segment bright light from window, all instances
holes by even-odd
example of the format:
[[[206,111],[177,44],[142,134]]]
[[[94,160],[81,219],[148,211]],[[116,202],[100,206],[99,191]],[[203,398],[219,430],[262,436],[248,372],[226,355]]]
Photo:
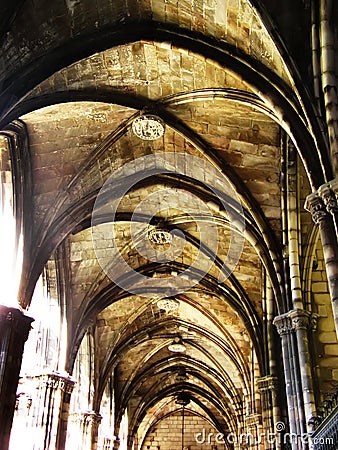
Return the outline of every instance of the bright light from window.
[[[6,306],[19,307],[17,298],[20,279],[22,266],[22,236],[16,236],[16,225],[13,210],[13,195],[12,176],[10,166],[9,154],[6,139],[2,138],[0,142],[0,173],[1,177],[0,188],[0,221],[1,225],[0,242],[0,276],[1,294],[0,303]]]

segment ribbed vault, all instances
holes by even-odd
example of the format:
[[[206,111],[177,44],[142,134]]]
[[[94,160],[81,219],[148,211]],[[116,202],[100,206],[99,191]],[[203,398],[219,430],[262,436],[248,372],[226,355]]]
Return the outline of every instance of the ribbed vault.
[[[28,310],[36,283],[45,267],[57,286],[67,324],[67,345],[66,370],[72,372],[82,340],[89,333],[95,345],[95,389],[92,408],[98,413],[107,384],[113,379],[118,409],[115,413],[116,434],[126,411],[129,419],[128,439],[130,448],[137,437],[140,446],[151,429],[164,418],[181,412],[175,401],[182,391],[190,396],[189,413],[202,417],[222,433],[234,432],[244,424],[244,417],[261,413],[260,395],[256,387],[258,378],[270,375],[267,321],[289,309],[284,277],[285,255],[283,245],[283,176],[286,141],[290,140],[297,149],[310,187],[316,188],[332,176],[319,119],[308,105],[308,98],[288,54],[282,54],[280,40],[273,40],[261,18],[266,18],[266,10],[258,12],[250,1],[124,1],[108,2],[53,2],[54,17],[47,21],[48,7],[31,20],[24,20],[30,7],[26,1],[18,12],[20,35],[27,45],[14,55],[9,33],[4,39],[1,63],[9,65],[3,80],[1,123],[4,136],[24,142],[23,166],[16,169],[29,188],[24,195],[31,208],[22,221],[25,239],[24,268],[20,291],[21,306]],[[147,113],[156,117],[164,127],[164,134],[155,140],[142,140],[133,132],[133,122]],[[176,309],[168,312],[157,305],[162,297],[176,301]],[[167,348],[176,341],[184,344],[185,350],[174,354]],[[168,241],[151,241],[151,231],[159,231]],[[174,240],[180,251],[167,254]],[[172,170],[180,165],[181,159],[187,163],[183,171]],[[48,24],[39,36],[38,21]],[[110,206],[118,200],[113,215]],[[57,16],[64,26],[56,24]]]

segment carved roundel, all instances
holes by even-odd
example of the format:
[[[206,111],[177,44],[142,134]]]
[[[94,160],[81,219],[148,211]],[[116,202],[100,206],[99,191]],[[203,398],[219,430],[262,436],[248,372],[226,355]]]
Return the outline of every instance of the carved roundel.
[[[152,115],[141,115],[134,120],[132,124],[132,129],[135,135],[141,139],[146,140],[154,140],[159,138],[163,136],[165,129],[164,124],[160,118],[156,116]]]

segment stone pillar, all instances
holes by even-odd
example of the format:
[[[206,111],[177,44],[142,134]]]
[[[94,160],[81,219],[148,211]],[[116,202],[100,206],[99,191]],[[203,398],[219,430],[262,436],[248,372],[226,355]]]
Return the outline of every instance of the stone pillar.
[[[279,408],[277,391],[278,387],[278,378],[270,375],[259,378],[257,382],[258,388],[261,394],[262,418],[265,441],[264,450],[281,450],[281,443],[276,441],[276,428],[280,422],[280,410]]]
[[[102,416],[94,411],[89,410],[82,413],[75,413],[71,415],[72,422],[72,426],[70,432],[71,435],[69,441],[69,443],[67,439],[67,449],[74,450],[96,450],[98,441],[98,429],[101,422]]]
[[[53,371],[52,373],[40,375],[35,377],[35,381],[37,393],[37,397],[33,401],[32,407],[34,408],[33,414],[34,420],[31,427],[36,430],[34,434],[34,442],[40,450],[53,450],[58,448],[62,449],[61,445],[64,441],[64,436],[61,434],[64,432],[65,422],[64,409],[67,410],[67,400],[72,391],[75,381],[68,376]],[[63,403],[66,398],[66,404]]]
[[[292,323],[292,328],[295,330],[297,342],[299,363],[301,378],[302,389],[304,408],[306,431],[309,432],[308,423],[315,413],[316,409],[313,385],[312,379],[311,364],[308,340],[308,332],[312,323],[312,315],[308,311],[302,310],[294,310],[289,313]]]
[[[91,445],[90,449],[93,450],[97,450],[98,444],[98,429],[102,419],[102,416],[98,413],[92,411],[90,418],[90,427]]]
[[[64,450],[66,444],[68,421],[71,396],[76,381],[69,377],[64,379],[64,386],[62,395],[61,400],[59,418],[58,422],[57,435],[57,439],[56,448],[59,450]]]
[[[328,202],[325,203],[322,197],[317,194],[310,194],[307,198],[305,205],[306,209],[311,212],[314,222],[319,226],[327,275],[329,290],[332,303],[333,314],[335,322],[336,332],[338,337],[338,244],[336,231],[331,214],[335,208],[329,207],[331,213],[327,209]],[[322,189],[322,193],[327,191]]]
[[[240,438],[240,448],[247,448],[253,450],[257,450],[261,449],[264,444],[264,438],[262,434],[262,427],[261,420],[262,418],[260,414],[250,414],[245,418],[246,432]]]
[[[120,441],[119,437],[116,437],[114,441],[113,448],[113,450],[118,450],[120,446]]]
[[[293,333],[292,321],[289,314],[284,314],[274,318],[274,323],[281,338],[282,351],[286,392],[288,412],[289,424],[290,443],[292,450],[300,450],[302,447],[297,444],[299,444],[298,439],[302,434],[305,428],[305,424],[303,408],[300,382],[298,373],[297,372],[297,365],[298,361],[295,354],[295,345]]]
[[[16,401],[16,395],[22,359],[24,344],[26,342],[33,319],[24,315],[20,310],[3,306],[0,306],[0,450],[8,450],[9,441]]]
[[[311,369],[311,365],[308,341],[308,335],[309,331],[316,323],[316,315],[304,310],[295,309],[281,316],[276,317],[274,322],[281,337],[282,343],[283,357],[287,397],[290,425],[290,434],[292,439],[298,440],[298,446],[294,448],[307,448],[306,439],[298,439],[304,437],[311,432],[309,421],[315,414],[316,409]]]

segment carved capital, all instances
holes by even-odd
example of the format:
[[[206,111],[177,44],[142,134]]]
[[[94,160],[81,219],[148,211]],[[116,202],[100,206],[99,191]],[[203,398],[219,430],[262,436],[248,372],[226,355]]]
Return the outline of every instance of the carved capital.
[[[69,376],[57,373],[58,372],[51,372],[53,373],[46,374],[39,377],[41,385],[54,390],[60,390],[66,393],[71,394],[75,384],[75,380]]]
[[[321,422],[321,418],[316,416],[312,416],[308,421],[308,425],[310,429],[311,433],[314,432]]]
[[[115,450],[119,449],[120,445],[120,441],[119,437],[116,437],[114,441],[113,449]]]
[[[318,315],[312,314],[308,311],[301,309],[296,309],[282,315],[276,317],[273,322],[276,327],[279,334],[281,335],[286,334],[294,330],[308,330],[315,327]]]
[[[332,184],[328,183],[324,185],[323,185],[318,189],[318,193],[319,195],[323,200],[326,208],[329,213],[334,214],[338,212],[338,208],[337,199],[335,192],[332,190],[331,185]]]
[[[94,411],[90,410],[83,412],[79,412],[71,414],[70,417],[72,422],[81,425],[85,425],[88,427],[92,427],[99,426],[101,422],[102,418],[102,416]]]
[[[256,427],[260,425],[261,425],[261,420],[262,418],[260,414],[252,414],[245,417],[245,424],[249,427]]]
[[[279,382],[278,384],[278,378],[274,376],[268,375],[269,376],[262,377],[257,380],[257,385],[259,392],[274,391],[278,389]]]
[[[292,328],[296,330],[302,329],[306,330],[310,328],[310,319],[311,315],[312,314],[307,311],[301,309],[297,309],[292,311],[291,312],[290,310],[289,315],[292,321]]]
[[[338,198],[338,177],[334,178],[336,179],[331,180],[329,184],[331,189],[335,194]]]
[[[102,418],[102,416],[94,411],[85,411],[87,412],[83,413],[83,420],[86,424],[94,426],[98,426],[101,422]]]
[[[325,220],[328,216],[328,214],[324,201],[318,194],[314,193],[307,196],[306,201],[304,206],[306,210],[310,212],[312,216],[313,221],[317,224],[318,224],[323,220]]]
[[[284,315],[277,316],[273,321],[273,323],[276,327],[279,334],[280,336],[285,335],[291,332],[293,328],[292,324],[292,320],[288,314],[282,314]]]
[[[314,313],[312,313],[309,320],[310,320],[309,327],[311,329],[314,331],[316,331],[317,330],[318,320],[320,316],[318,314]]]

